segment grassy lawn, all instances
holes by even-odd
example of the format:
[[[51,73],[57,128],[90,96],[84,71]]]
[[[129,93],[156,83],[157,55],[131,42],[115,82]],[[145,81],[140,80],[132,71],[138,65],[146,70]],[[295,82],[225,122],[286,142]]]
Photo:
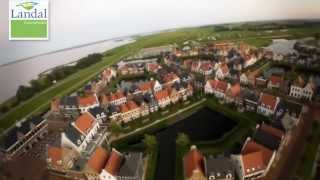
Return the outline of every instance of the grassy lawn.
[[[312,128],[312,134],[308,137],[306,146],[304,150],[304,152],[300,160],[299,166],[298,166],[297,170],[296,175],[299,180],[311,180],[311,175],[318,148],[320,141],[319,136],[320,138],[320,127],[318,122],[314,122]]]
[[[147,168],[145,172],[146,172],[145,176],[145,180],[154,180],[155,172],[156,170],[156,166],[158,157],[158,150],[155,150],[155,151],[149,154],[148,155]]]

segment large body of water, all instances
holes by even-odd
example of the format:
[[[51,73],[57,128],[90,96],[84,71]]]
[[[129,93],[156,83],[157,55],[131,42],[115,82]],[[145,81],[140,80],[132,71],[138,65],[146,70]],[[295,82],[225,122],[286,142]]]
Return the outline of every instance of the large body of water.
[[[15,95],[16,91],[20,85],[25,85],[29,84],[30,80],[37,78],[39,74],[51,68],[61,65],[70,63],[75,61],[89,54],[102,52],[134,41],[132,38],[125,38],[121,40],[109,40],[80,47],[59,51],[54,53],[50,53],[30,58],[22,61],[18,61],[14,63],[3,65],[0,66],[0,81],[1,85],[0,92],[0,103],[11,97]]]
[[[159,147],[159,153],[156,170],[155,180],[175,180],[175,169],[176,147],[175,143],[177,134],[181,132],[187,134],[192,142],[198,141],[202,141],[215,140],[221,138],[225,133],[230,131],[237,124],[234,120],[229,119],[223,115],[208,108],[203,108],[198,111],[190,116],[164,129],[158,131],[154,133],[158,139]],[[133,140],[133,142],[129,142],[130,145],[134,145],[142,142],[140,141]]]

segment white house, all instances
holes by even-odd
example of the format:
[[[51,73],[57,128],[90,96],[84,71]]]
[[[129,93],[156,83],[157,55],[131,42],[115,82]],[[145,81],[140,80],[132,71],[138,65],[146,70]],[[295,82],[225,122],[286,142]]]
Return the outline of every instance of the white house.
[[[77,121],[72,122],[62,134],[61,137],[61,146],[71,148],[77,151],[77,152],[81,152],[84,151],[87,146],[92,140],[92,138],[96,135],[98,130],[100,126],[98,122],[93,118],[94,117],[87,112],[78,117]]]
[[[229,69],[227,65],[227,64],[224,63],[220,65],[220,66],[217,70],[215,74],[215,77],[219,79],[223,79],[229,76]]]
[[[305,85],[305,84],[302,78],[300,76],[295,82],[295,83],[291,85],[289,95],[290,96],[301,99],[305,99],[311,101],[312,98],[314,93],[314,88],[313,83],[310,82]]]
[[[159,106],[159,107],[163,108],[169,105],[171,101],[168,91],[165,89],[160,91],[159,91],[154,94],[155,99],[157,102]]]
[[[244,85],[245,85],[249,84],[249,80],[246,73],[242,73],[240,77],[240,83]]]

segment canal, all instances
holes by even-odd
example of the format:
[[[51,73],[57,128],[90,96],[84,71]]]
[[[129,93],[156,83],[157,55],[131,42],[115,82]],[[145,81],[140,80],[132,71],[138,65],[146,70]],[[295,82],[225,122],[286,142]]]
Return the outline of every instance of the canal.
[[[178,133],[183,133],[187,134],[192,141],[202,141],[215,140],[220,138],[238,124],[234,121],[215,111],[208,108],[203,108],[190,116],[154,133],[156,135],[159,145],[159,150],[156,171],[155,180],[175,180],[175,157],[176,153],[175,144],[176,138]],[[140,141],[136,141],[128,143],[132,145],[142,142]]]

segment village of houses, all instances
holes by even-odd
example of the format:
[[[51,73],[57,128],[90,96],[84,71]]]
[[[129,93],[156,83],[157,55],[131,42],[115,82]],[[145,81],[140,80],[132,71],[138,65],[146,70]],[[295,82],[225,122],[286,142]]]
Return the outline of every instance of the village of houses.
[[[244,141],[240,153],[227,156],[211,157],[205,155],[193,145],[182,160],[183,166],[183,175],[186,180],[203,179],[215,180],[220,179],[256,179],[264,177],[281,156],[281,149],[290,139],[290,132],[292,128],[299,125],[303,114],[309,111],[305,104],[318,100],[319,92],[312,76],[307,77],[303,74],[299,74],[295,79],[286,78],[286,71],[270,66],[274,61],[282,61],[295,58],[300,62],[308,63],[320,58],[320,53],[302,56],[287,54],[278,54],[265,49],[257,49],[243,43],[222,42],[200,45],[192,41],[188,41],[180,46],[172,45],[142,49],[136,56],[121,61],[107,68],[97,77],[86,85],[79,91],[64,97],[52,99],[51,109],[40,116],[29,118],[17,124],[4,137],[1,151],[7,161],[28,154],[37,158],[45,159],[47,169],[56,175],[73,179],[129,180],[139,180],[144,179],[146,168],[146,152],[122,152],[112,147],[106,148],[110,141],[115,138],[110,129],[110,123],[116,123],[121,126],[141,118],[145,119],[153,113],[165,112],[166,108],[182,102],[188,105],[195,96],[202,96],[208,99],[215,99],[223,106],[232,104],[236,111],[243,112],[247,111],[254,112],[269,118],[271,122],[257,124],[253,134]],[[126,83],[114,82],[121,77],[138,77],[144,74],[144,80],[129,79]],[[36,151],[33,147],[39,147]]]

